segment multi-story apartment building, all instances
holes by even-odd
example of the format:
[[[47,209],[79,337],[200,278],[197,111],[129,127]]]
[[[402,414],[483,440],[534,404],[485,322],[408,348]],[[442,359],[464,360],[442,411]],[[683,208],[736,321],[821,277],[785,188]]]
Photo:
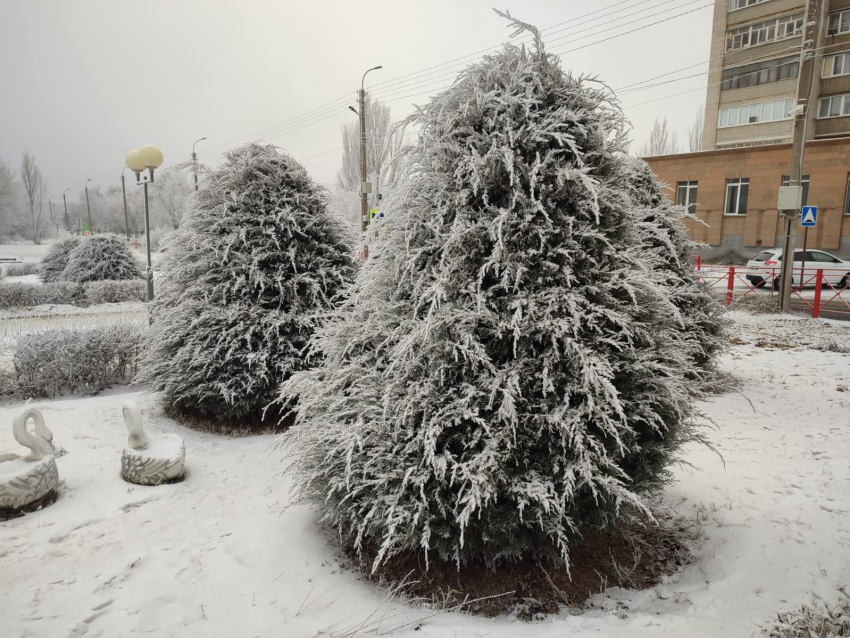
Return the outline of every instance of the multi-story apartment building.
[[[796,106],[804,21],[809,0],[727,0],[716,3],[714,11],[702,152],[647,158],[660,180],[671,186],[670,198],[690,207],[707,225],[688,222],[694,237],[710,245],[706,257],[734,262],[744,260],[763,247],[780,245],[784,232],[776,206],[778,189],[789,172],[793,126],[792,109]],[[804,196],[808,203],[819,206],[818,227],[809,234],[809,244],[850,258],[850,0],[820,0],[815,66],[810,103],[805,120]]]

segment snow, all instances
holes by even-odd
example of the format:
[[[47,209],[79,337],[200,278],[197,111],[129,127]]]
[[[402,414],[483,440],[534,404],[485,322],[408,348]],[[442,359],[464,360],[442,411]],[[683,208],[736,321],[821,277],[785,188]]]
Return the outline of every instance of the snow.
[[[309,507],[288,506],[290,481],[279,474],[284,467],[271,435],[233,438],[191,431],[162,416],[152,397],[120,389],[95,397],[38,402],[57,444],[68,451],[56,460],[63,483],[59,500],[48,509],[0,524],[0,620],[3,638],[34,636],[124,636],[142,632],[158,636],[313,636],[350,627],[380,608],[387,591],[365,583],[339,566]],[[834,604],[837,587],[850,581],[850,471],[847,460],[850,455],[850,355],[815,349],[830,341],[850,344],[850,323],[732,313],[736,343],[723,359],[723,367],[743,382],[742,389],[699,404],[719,428],[711,436],[725,462],[707,448],[688,446],[685,457],[698,469],[679,469],[666,498],[679,512],[701,523],[704,537],[695,547],[696,561],[658,587],[639,593],[611,589],[583,615],[560,615],[529,625],[510,617],[491,619],[448,613],[428,618],[417,632],[417,621],[434,612],[405,606],[381,624],[381,633],[411,621],[392,636],[560,637],[565,636],[685,636],[689,638],[749,636],[781,610],[792,610],[816,596]],[[154,487],[133,486],[120,479],[120,457],[127,440],[120,407],[124,400],[137,400],[144,409],[148,434],[177,433],[185,439],[187,476],[184,482]],[[0,451],[15,450],[10,425],[0,429]],[[0,423],[10,424],[19,403],[0,408]]]
[[[15,276],[11,276],[3,278],[2,281],[3,284],[10,284],[15,283],[32,284],[41,285],[42,283],[40,279],[38,274],[31,274],[29,275]]]

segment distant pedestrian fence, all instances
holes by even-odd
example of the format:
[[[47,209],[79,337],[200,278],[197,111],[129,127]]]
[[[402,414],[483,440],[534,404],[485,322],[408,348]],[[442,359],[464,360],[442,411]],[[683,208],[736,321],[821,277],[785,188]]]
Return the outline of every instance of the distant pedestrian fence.
[[[850,272],[845,269],[800,267],[793,269],[793,286],[791,296],[792,309],[805,312],[815,318],[824,317],[850,319]],[[701,280],[707,283],[711,290],[722,296],[727,307],[738,301],[745,302],[758,299],[772,299],[779,303],[779,285],[780,267],[725,266],[705,264],[697,257],[693,257],[692,262]]]

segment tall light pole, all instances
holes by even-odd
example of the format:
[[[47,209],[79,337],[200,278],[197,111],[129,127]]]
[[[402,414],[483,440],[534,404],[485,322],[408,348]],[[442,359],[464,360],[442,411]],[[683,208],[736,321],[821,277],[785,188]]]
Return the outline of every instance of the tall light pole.
[[[85,193],[87,206],[88,218],[89,233],[93,235],[92,221],[89,200],[88,194],[87,187],[88,182],[93,181],[90,177],[86,182],[84,186]]]
[[[52,202],[52,198],[53,196],[51,195],[48,200],[50,217],[52,222],[55,224],[55,220],[53,211]],[[58,225],[56,225],[57,231],[57,238],[59,233],[58,226]]]
[[[208,139],[205,137],[199,139],[193,144],[192,153],[192,158],[194,166],[194,177],[195,191],[198,191],[198,170],[197,155],[195,151],[195,146],[198,142]]]
[[[371,188],[367,178],[367,160],[366,137],[366,117],[365,90],[364,85],[366,76],[370,71],[381,69],[383,66],[376,66],[366,71],[363,75],[361,82],[361,88],[359,94],[359,112],[361,140],[360,139],[361,162],[361,230],[365,233],[368,226],[368,207],[367,198]],[[364,237],[364,259],[368,258],[368,246],[365,242]]]
[[[66,232],[70,232],[69,218],[68,216],[66,196],[65,194],[71,188],[66,188],[63,192],[63,200],[65,215],[65,222]]]
[[[129,167],[125,166],[122,170],[121,179],[122,185],[123,199],[125,219],[125,231],[126,237],[129,243],[130,238],[129,227],[127,202],[124,171]]]
[[[149,213],[148,182],[154,183],[154,171],[162,164],[163,154],[156,146],[148,145],[138,150],[132,150],[128,152],[125,158],[126,165],[137,174],[137,185],[144,185],[145,219],[146,249],[147,255],[147,301],[152,301],[154,297],[154,289],[151,256]],[[146,169],[149,171],[149,178],[140,174]]]

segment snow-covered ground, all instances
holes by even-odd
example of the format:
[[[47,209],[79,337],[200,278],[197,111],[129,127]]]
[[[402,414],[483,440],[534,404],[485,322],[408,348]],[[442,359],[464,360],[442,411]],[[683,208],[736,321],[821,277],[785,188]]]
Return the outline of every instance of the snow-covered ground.
[[[341,569],[308,507],[291,506],[281,455],[270,448],[274,437],[229,438],[190,431],[160,415],[154,400],[139,394],[118,391],[97,397],[38,402],[58,444],[68,451],[57,460],[63,484],[60,499],[48,509],[0,524],[0,630],[2,638],[148,635],[245,637],[338,635],[383,608],[384,592]],[[447,613],[430,617],[430,611],[402,606],[380,624],[379,635],[451,637],[682,636],[690,638],[751,636],[780,609],[794,609],[816,597],[837,601],[836,588],[850,580],[850,355],[816,349],[830,342],[850,345],[850,325],[831,321],[736,314],[736,342],[722,364],[744,383],[741,389],[703,403],[704,412],[720,428],[711,435],[726,464],[704,447],[689,448],[687,458],[697,469],[680,469],[666,499],[682,514],[701,523],[705,535],[695,550],[697,560],[656,589],[635,593],[612,589],[581,616],[559,615],[531,625],[510,617],[490,619]],[[185,482],[155,487],[131,486],[120,479],[120,454],[127,438],[119,406],[128,397],[142,401],[151,434],[175,432],[186,438],[187,476]],[[0,408],[0,451],[13,448],[10,419],[18,404]]]

